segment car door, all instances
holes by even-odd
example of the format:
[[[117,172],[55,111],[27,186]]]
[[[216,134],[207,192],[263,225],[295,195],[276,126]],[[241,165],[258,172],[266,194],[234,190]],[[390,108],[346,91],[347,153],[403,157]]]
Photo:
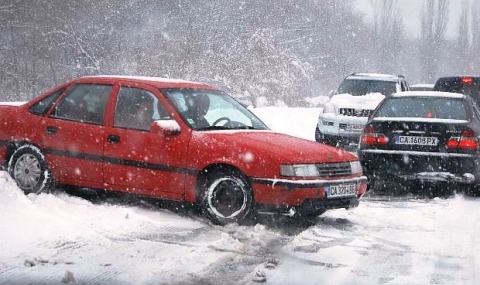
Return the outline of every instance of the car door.
[[[155,120],[172,120],[172,107],[166,107],[167,101],[158,90],[138,84],[134,86],[127,84],[121,84],[115,99],[115,109],[111,124],[106,131],[104,174],[106,187],[119,190],[154,196],[177,199],[183,199],[185,178],[188,171],[185,167],[187,160],[187,150],[191,132],[187,131],[172,135],[165,135],[151,132],[150,127]],[[139,113],[143,113],[144,122],[139,122]],[[145,117],[145,111],[151,112]],[[151,103],[151,107],[145,106]]]
[[[42,120],[40,130],[41,143],[51,167],[56,180],[63,184],[70,184],[91,187],[103,187],[103,174],[102,161],[105,127],[103,126],[105,111],[113,86],[106,84],[81,84],[73,85],[59,101],[47,117]]]

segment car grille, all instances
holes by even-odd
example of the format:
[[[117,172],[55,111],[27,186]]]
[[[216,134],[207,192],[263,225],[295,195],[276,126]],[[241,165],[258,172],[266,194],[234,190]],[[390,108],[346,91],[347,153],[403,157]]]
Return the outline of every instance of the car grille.
[[[340,115],[348,116],[361,117],[368,117],[372,111],[373,110],[363,109],[344,108],[340,108]]]
[[[325,178],[332,177],[347,176],[352,174],[351,171],[351,167],[350,162],[343,162],[339,163],[330,163],[316,164],[317,169],[320,175],[320,177],[327,177]]]

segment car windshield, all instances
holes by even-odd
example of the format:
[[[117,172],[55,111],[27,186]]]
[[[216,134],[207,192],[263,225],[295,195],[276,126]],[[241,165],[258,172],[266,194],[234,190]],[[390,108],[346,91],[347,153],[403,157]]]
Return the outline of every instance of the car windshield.
[[[214,90],[187,89],[185,88],[171,88],[160,90],[174,106],[184,121],[192,128],[196,130],[234,129],[257,129],[264,130],[269,128],[265,124],[252,113],[238,102],[228,95],[220,91]]]
[[[357,96],[365,95],[371,93],[380,93],[384,95],[390,95],[396,92],[396,82],[390,81],[371,80],[357,79],[345,79],[340,85],[337,92],[338,94],[346,93]]]
[[[425,118],[453,119],[458,120],[467,120],[466,102],[462,99],[444,98],[434,97],[430,98],[420,97],[403,97],[401,98],[390,98],[386,99],[379,109],[375,117],[392,117]]]

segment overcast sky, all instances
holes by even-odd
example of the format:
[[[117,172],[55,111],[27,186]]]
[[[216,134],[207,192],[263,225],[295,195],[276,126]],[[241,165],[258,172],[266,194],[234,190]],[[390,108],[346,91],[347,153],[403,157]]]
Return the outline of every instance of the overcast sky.
[[[414,36],[418,36],[420,32],[420,12],[422,7],[422,3],[427,1],[423,0],[399,0],[398,4],[403,17],[405,26],[407,31],[412,31]],[[453,37],[457,34],[458,28],[458,24],[461,8],[462,0],[450,0],[450,10],[449,21],[447,27],[447,37]],[[357,8],[361,11],[365,12],[367,19],[371,19],[373,8],[372,10],[371,0],[356,0],[357,4]],[[470,2],[475,0],[469,0]]]

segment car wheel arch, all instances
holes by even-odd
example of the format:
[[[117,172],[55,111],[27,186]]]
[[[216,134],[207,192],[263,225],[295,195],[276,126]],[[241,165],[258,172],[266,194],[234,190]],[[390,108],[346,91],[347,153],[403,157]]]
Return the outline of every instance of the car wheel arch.
[[[220,163],[215,163],[206,166],[201,170],[200,170],[196,180],[195,195],[196,193],[197,201],[201,197],[203,193],[200,193],[201,189],[201,187],[206,180],[209,174],[210,174],[216,171],[230,171],[233,173],[241,175],[245,177],[248,182],[250,187],[252,187],[251,183],[247,175],[239,168],[235,166],[230,164]]]
[[[7,147],[7,151],[6,156],[5,155],[7,166],[12,156],[15,152],[18,149],[26,145],[30,145],[40,150],[40,151],[44,151],[43,150],[40,146],[33,143],[29,141],[24,140],[22,141],[14,141],[9,143]]]

